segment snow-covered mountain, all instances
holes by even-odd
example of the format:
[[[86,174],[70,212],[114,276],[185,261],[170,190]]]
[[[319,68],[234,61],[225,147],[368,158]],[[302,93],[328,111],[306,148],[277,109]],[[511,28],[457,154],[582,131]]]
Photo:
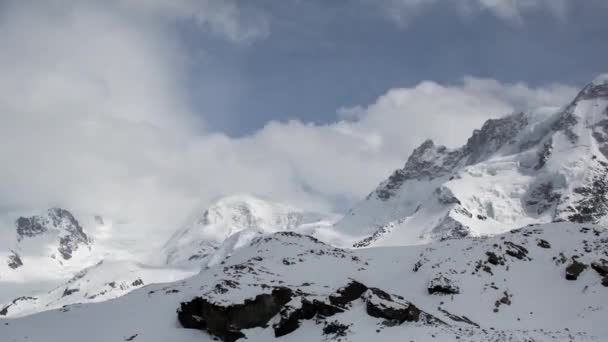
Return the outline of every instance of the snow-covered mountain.
[[[8,341],[147,341],[267,341],[275,339],[290,341],[367,341],[371,340],[440,341],[607,341],[608,327],[604,323],[608,311],[608,77],[604,75],[585,87],[569,105],[561,109],[544,109],[487,121],[461,148],[451,149],[426,141],[412,153],[404,167],[393,174],[338,222],[336,216],[322,215],[244,195],[222,198],[204,210],[197,210],[161,249],[149,251],[160,266],[153,267],[128,260],[105,260],[85,269],[50,291],[16,298],[0,306],[0,336]],[[41,260],[67,266],[92,247],[91,239],[72,214],[53,208],[47,215],[17,218],[14,239],[7,243],[6,271],[17,272]]]
[[[168,265],[188,266],[193,264],[199,266],[211,261],[214,253],[228,254],[234,249],[244,245],[257,235],[285,231],[305,230],[315,235],[317,231],[322,231],[324,227],[331,227],[332,216],[309,212],[287,205],[271,202],[251,195],[241,194],[221,198],[204,210],[196,211],[182,228],[176,232],[166,244],[160,254]]]
[[[59,208],[51,208],[41,214],[29,216],[21,216],[10,219],[6,229],[2,229],[2,236],[0,240],[0,281],[8,281],[21,282],[33,279],[54,278],[60,278],[77,271],[88,265],[93,254],[94,243],[83,227],[80,221],[68,210]]]
[[[474,236],[502,233],[528,224],[561,221],[602,224],[608,223],[608,181],[606,177],[608,170],[608,82],[605,77],[600,77],[584,88],[567,107],[557,110],[545,109],[530,113],[516,113],[503,118],[487,121],[480,130],[476,130],[465,145],[456,149],[438,146],[429,139],[414,151],[403,168],[396,171],[364,200],[356,205],[336,226],[337,231],[350,235],[355,247],[420,244],[444,238]]]
[[[115,300],[72,306],[12,320],[0,320],[0,336],[9,341],[138,341],[153,342],[176,341],[213,341],[215,336],[224,341],[268,341],[276,338],[287,341],[390,341],[394,340],[417,341],[604,341],[608,335],[608,328],[604,323],[608,308],[608,232],[604,227],[570,223],[555,223],[528,227],[493,237],[447,240],[424,245],[346,250],[333,247],[307,236],[286,232],[258,237],[219,264],[203,270],[197,276],[170,284],[145,286]]]

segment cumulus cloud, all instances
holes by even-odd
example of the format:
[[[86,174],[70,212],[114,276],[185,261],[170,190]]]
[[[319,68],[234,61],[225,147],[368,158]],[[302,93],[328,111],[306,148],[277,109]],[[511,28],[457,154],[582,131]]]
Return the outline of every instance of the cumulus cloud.
[[[567,12],[573,0],[463,0],[459,1],[441,0],[388,0],[390,1],[373,2],[382,8],[387,15],[399,25],[404,26],[408,24],[412,19],[428,10],[433,6],[442,6],[454,9],[464,15],[474,15],[486,12],[506,21],[511,24],[519,25],[523,23],[523,19],[526,14],[534,12],[543,11],[549,12],[556,17],[561,19],[565,18]]]
[[[493,80],[466,77],[458,84],[445,85],[428,81],[409,88],[391,89],[370,105],[339,109],[340,120],[331,124],[317,125],[298,121],[270,122],[258,131],[237,139],[207,131],[184,97],[184,75],[189,70],[172,31],[157,21],[147,19],[115,6],[80,5],[68,9],[52,5],[32,6],[21,3],[4,9],[0,15],[0,42],[5,50],[0,56],[0,167],[0,208],[3,213],[37,210],[51,206],[60,206],[87,213],[99,214],[169,235],[197,204],[203,204],[218,196],[239,192],[250,192],[316,210],[331,210],[338,199],[354,201],[364,196],[394,169],[402,166],[411,150],[428,137],[453,146],[464,142],[472,130],[489,118],[546,104],[561,105],[570,99],[575,89],[555,84],[534,88],[521,84],[506,84]]]

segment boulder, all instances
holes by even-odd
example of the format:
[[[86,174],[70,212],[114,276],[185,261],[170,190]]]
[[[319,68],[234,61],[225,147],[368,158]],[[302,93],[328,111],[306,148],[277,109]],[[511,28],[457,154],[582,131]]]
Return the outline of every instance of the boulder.
[[[587,265],[577,261],[576,259],[573,259],[571,263],[566,268],[566,272],[565,276],[567,280],[577,280],[580,274],[588,267]]]
[[[443,294],[447,295],[458,294],[460,293],[460,288],[454,282],[443,275],[441,273],[431,280],[427,289],[429,294]]]

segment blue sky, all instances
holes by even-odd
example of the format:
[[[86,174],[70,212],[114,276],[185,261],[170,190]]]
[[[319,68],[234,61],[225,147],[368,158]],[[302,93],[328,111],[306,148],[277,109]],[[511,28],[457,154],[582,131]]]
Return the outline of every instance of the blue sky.
[[[505,82],[523,81],[532,86],[555,82],[577,85],[586,83],[606,67],[608,27],[605,21],[608,5],[599,1],[568,1],[565,14],[557,14],[543,7],[524,12],[520,20],[502,18],[488,10],[462,15],[450,1],[434,1],[406,23],[399,23],[387,16],[385,7],[390,1],[369,2],[359,1],[258,1],[256,9],[263,12],[268,21],[269,34],[245,45],[219,39],[210,39],[209,34],[196,28],[196,23],[180,23],[181,37],[194,52],[204,50],[205,54],[195,57],[198,64],[192,74],[192,95],[197,107],[218,112],[207,119],[212,128],[240,136],[262,127],[268,120],[297,118],[320,123],[336,121],[336,108],[370,102],[390,88],[412,86],[425,79],[446,83],[458,82],[466,75],[495,79]],[[204,86],[206,72],[221,80],[220,96]]]
[[[396,168],[402,167],[413,149],[428,138],[450,147],[459,146],[487,119],[548,106],[558,108],[570,101],[580,87],[607,68],[608,4],[601,0],[332,0],[239,1],[235,0],[84,0],[20,1],[3,0],[0,4],[0,127],[0,214],[34,212],[53,206],[110,217],[154,229],[171,231],[194,210],[221,196],[244,192],[313,210],[342,212],[369,193]]]

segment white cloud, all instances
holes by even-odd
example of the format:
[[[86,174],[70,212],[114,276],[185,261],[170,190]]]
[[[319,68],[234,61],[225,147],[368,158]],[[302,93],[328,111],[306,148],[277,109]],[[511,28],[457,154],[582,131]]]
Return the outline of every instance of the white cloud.
[[[3,211],[39,209],[55,205],[135,222],[148,229],[171,232],[197,202],[206,202],[218,196],[238,192],[251,192],[314,209],[330,209],[336,198],[355,200],[365,195],[394,169],[404,163],[410,151],[428,137],[449,145],[461,144],[484,120],[520,109],[549,104],[562,104],[572,96],[574,89],[557,85],[535,88],[520,84],[504,84],[497,81],[467,77],[460,84],[444,85],[425,81],[414,87],[390,90],[371,105],[340,110],[343,120],[328,125],[313,125],[297,121],[268,123],[263,129],[241,138],[231,138],[222,134],[210,133],[194,118],[183,97],[183,76],[187,69],[172,31],[151,20],[138,20],[111,7],[78,6],[71,10],[19,4],[5,9],[0,16],[0,43],[5,50],[0,56],[0,142],[0,207]]]
[[[255,7],[247,7],[245,2],[240,2],[236,0],[118,0],[123,7],[140,11],[148,11],[157,17],[188,19],[195,21],[200,27],[238,43],[250,43],[256,40],[266,38],[270,33],[270,23],[267,14]]]
[[[452,6],[462,14],[467,15],[475,15],[479,13],[487,12],[514,25],[521,25],[526,14],[538,11],[546,11],[560,19],[564,19],[569,8],[573,0],[460,0],[456,1],[448,0],[386,0],[388,1],[372,2],[376,5],[381,7],[388,17],[401,26],[406,26],[414,18],[422,14],[432,6],[436,5],[447,6]]]

